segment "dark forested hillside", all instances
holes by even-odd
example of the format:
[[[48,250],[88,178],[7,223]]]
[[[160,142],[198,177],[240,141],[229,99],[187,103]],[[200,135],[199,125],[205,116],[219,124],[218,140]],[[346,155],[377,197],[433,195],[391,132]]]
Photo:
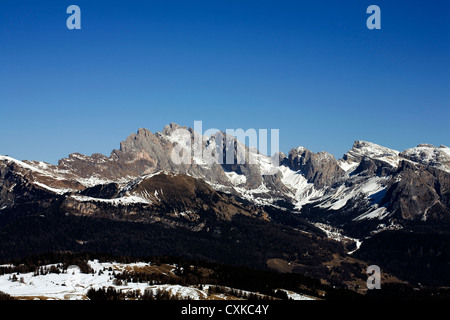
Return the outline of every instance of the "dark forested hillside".
[[[138,256],[147,256],[170,255],[188,258],[195,258],[260,268],[266,268],[267,259],[281,258],[301,264],[314,266],[330,260],[336,254],[345,254],[344,248],[340,243],[299,231],[285,225],[238,215],[230,221],[210,219],[203,230],[195,232],[184,228],[174,228],[158,223],[140,223],[67,215],[51,208],[45,210],[40,210],[38,214],[31,214],[15,217],[13,212],[4,211],[0,218],[0,259],[7,263],[10,259],[23,257],[33,254],[63,251],[108,253],[117,255]]]

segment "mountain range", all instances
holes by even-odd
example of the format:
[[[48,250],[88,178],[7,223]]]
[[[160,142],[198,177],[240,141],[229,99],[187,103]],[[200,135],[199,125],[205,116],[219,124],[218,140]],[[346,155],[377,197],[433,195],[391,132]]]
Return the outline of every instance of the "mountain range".
[[[0,259],[6,260],[49,251],[106,252],[127,255],[176,255],[289,272],[297,272],[360,291],[367,276],[364,271],[368,264],[378,264],[383,271],[383,280],[415,285],[450,286],[450,277],[447,273],[450,263],[450,147],[424,144],[400,152],[367,141],[355,141],[352,148],[339,160],[326,151],[315,153],[303,147],[292,148],[288,154],[278,153],[270,157],[233,139],[233,149],[245,151],[245,161],[238,161],[236,154],[233,163],[207,163],[190,155],[195,161],[179,164],[173,162],[171,156],[175,147],[201,143],[201,149],[224,158],[229,151],[216,142],[227,133],[219,132],[206,137],[189,128],[170,123],[160,132],[153,133],[145,129],[140,129],[126,138],[109,156],[94,153],[90,156],[74,153],[54,165],[40,161],[20,161],[8,156],[0,156]],[[189,134],[180,136],[180,128]]]

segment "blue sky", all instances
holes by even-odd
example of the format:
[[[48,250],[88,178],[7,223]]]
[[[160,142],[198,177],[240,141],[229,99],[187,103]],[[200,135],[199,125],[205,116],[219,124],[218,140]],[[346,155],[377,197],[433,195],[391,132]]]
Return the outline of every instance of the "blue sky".
[[[160,131],[170,122],[193,127],[195,120],[203,120],[203,129],[280,129],[280,149],[284,152],[301,145],[315,152],[327,150],[339,158],[352,146],[354,140],[366,140],[399,150],[425,143],[450,145],[450,2],[446,0],[420,1],[347,0],[297,1],[232,0],[178,1],[167,0],[131,1],[39,1],[3,0],[0,11],[0,153],[20,159],[41,160],[53,163],[72,152],[109,154],[127,136],[143,126],[153,132]],[[381,8],[381,30],[370,30],[366,28],[367,6],[375,4]],[[81,9],[81,30],[68,30],[66,7],[76,3]]]

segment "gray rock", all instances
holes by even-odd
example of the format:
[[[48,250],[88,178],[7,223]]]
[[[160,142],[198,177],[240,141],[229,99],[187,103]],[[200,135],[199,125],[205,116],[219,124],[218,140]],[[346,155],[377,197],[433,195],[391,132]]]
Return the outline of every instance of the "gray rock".
[[[337,161],[334,156],[326,152],[314,153],[304,148],[297,148],[290,150],[288,158],[288,163],[290,168],[295,171],[301,171],[301,172],[309,182],[313,183],[318,188],[322,188],[326,186],[330,186],[345,174],[344,170],[339,166]]]

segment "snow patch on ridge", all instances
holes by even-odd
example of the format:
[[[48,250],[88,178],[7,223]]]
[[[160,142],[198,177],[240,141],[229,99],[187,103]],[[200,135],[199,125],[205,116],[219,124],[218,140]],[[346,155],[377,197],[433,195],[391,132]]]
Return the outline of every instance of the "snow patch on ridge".
[[[230,171],[225,171],[225,173],[228,178],[233,186],[245,185],[243,184],[245,184],[247,180],[246,176],[241,174],[237,174],[236,172]]]
[[[387,178],[383,177],[373,177],[355,187],[347,187],[343,184],[339,186],[333,194],[325,198],[317,207],[321,208],[334,210],[338,210],[342,208],[346,205],[349,200],[361,195],[365,195],[365,197],[369,198],[380,192],[382,192],[385,188],[385,183],[387,182]]]
[[[344,160],[340,159],[339,161],[338,159],[338,164],[341,168],[342,169],[346,172],[351,172],[357,168],[359,164],[358,162],[348,162]]]
[[[369,142],[363,141],[356,141],[353,146],[352,149],[347,152],[346,156],[347,164],[355,163],[355,162],[359,163],[359,158],[366,157],[386,162],[393,167],[398,167],[400,160],[398,151]]]
[[[438,168],[447,172],[450,172],[450,148],[444,146],[436,147],[432,145],[426,144],[421,144],[416,147],[408,149],[400,153],[400,156],[409,160],[426,165],[429,165]]]
[[[32,183],[40,187],[57,194],[62,195],[66,193],[75,191],[76,190],[70,189],[60,189],[51,187],[45,184],[41,183],[37,181],[35,181]]]
[[[308,183],[307,179],[301,174],[301,171],[294,171],[289,168],[285,166],[280,166],[278,169],[282,175],[281,181],[290,191],[293,198],[295,202],[295,209],[300,210],[302,206],[310,202],[314,199],[317,199],[324,195],[324,190],[317,190],[312,183]]]
[[[135,195],[128,195],[123,197],[111,199],[104,199],[78,195],[71,195],[72,198],[78,201],[83,202],[102,202],[111,204],[117,206],[121,205],[142,204],[149,204],[153,203],[151,201]]]
[[[378,218],[380,220],[384,219],[385,217],[389,216],[390,212],[388,212],[386,206],[383,206],[379,207],[375,206],[375,209],[369,211],[353,219],[355,221],[359,221],[365,219],[374,219]]]
[[[28,164],[22,161],[12,158],[12,157],[0,155],[0,161],[3,161],[12,162],[16,164],[25,169],[42,174],[42,175],[51,176],[48,172],[44,170]]]
[[[244,187],[234,187],[235,190],[239,193],[241,197],[254,203],[258,205],[272,205],[275,201],[279,200],[279,198],[270,196],[270,191],[264,183],[261,184],[261,185],[256,188],[252,189],[248,189]]]

